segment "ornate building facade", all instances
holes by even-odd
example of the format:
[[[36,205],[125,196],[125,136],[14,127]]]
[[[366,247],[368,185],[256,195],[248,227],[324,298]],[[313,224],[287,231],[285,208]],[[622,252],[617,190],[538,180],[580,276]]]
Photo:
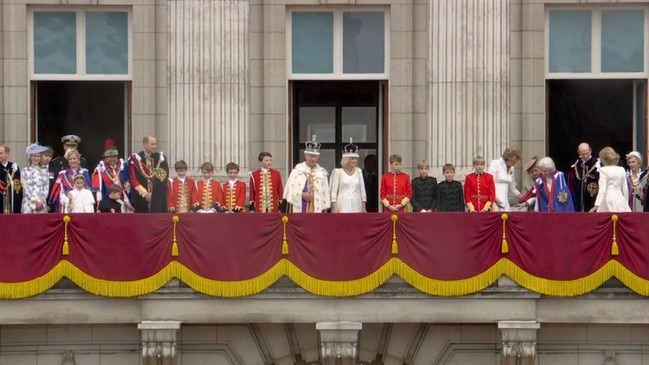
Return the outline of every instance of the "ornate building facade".
[[[455,163],[460,181],[470,171],[474,155],[496,158],[510,145],[520,145],[525,157],[551,155],[564,170],[577,158],[576,144],[587,140],[595,150],[610,144],[620,152],[646,151],[648,2],[537,0],[3,0],[0,6],[0,140],[12,148],[12,158],[23,165],[22,149],[35,140],[53,145],[58,152],[60,136],[72,133],[82,136],[81,151],[91,164],[99,160],[106,138],[114,139],[123,152],[139,152],[143,135],[157,135],[160,148],[174,161],[184,158],[196,175],[202,162],[212,161],[221,177],[228,161],[240,163],[242,176],[255,168],[259,151],[270,151],[284,177],[302,155],[303,142],[316,135],[322,144],[321,163],[329,170],[336,166],[343,148],[351,136],[364,155],[377,155],[380,175],[388,154],[401,153],[406,171],[414,172],[418,161],[426,158],[438,178],[445,162]],[[83,289],[83,279],[48,283],[37,296],[0,300],[0,364],[277,364],[354,363],[371,365],[476,364],[649,364],[646,294],[611,281],[577,298],[524,289],[504,276],[476,293],[446,297],[431,295],[396,275],[362,296],[317,295],[285,277],[251,296],[206,295],[176,278],[152,293],[116,298]]]

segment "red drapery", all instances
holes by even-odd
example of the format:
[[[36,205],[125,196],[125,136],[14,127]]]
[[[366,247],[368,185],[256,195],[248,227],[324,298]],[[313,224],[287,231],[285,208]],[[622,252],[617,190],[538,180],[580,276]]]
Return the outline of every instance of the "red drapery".
[[[0,215],[0,226],[4,234],[0,244],[0,298],[20,298],[38,294],[50,288],[63,277],[67,277],[89,292],[100,295],[128,297],[154,292],[175,276],[197,291],[210,295],[231,297],[255,294],[269,287],[284,275],[311,293],[329,296],[350,296],[371,292],[393,275],[398,275],[419,290],[432,295],[461,295],[479,291],[490,285],[500,276],[507,275],[524,287],[543,294],[558,296],[578,295],[593,290],[614,276],[641,295],[649,295],[649,229],[649,216],[640,213],[590,214],[489,213],[485,214],[452,213],[394,215],[382,214],[222,214],[206,215],[136,214]]]

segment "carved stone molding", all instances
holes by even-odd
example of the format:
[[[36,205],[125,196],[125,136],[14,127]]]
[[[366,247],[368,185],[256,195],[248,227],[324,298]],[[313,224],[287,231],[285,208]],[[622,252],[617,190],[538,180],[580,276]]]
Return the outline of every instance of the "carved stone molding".
[[[144,365],[175,365],[177,357],[176,350],[176,340],[177,332],[180,327],[181,321],[144,321],[138,324],[138,328],[141,332],[142,344],[141,354]]]
[[[536,352],[536,344],[537,332],[541,325],[534,321],[502,321],[498,323],[498,327],[501,331],[502,335],[502,365],[531,365],[535,364]]]
[[[362,323],[358,322],[320,322],[316,324],[316,329],[319,333],[320,343],[320,354],[323,364],[328,365],[338,365],[355,364],[358,356],[358,339],[359,333],[362,328]]]

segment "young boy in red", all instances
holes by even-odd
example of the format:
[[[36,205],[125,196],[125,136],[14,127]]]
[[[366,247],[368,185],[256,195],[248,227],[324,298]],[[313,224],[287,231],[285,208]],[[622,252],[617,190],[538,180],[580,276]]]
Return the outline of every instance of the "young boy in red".
[[[481,156],[476,156],[473,160],[473,164],[476,171],[466,176],[464,187],[464,196],[468,210],[471,212],[486,212],[491,210],[495,200],[495,183],[492,175],[484,171],[485,167],[485,159]]]
[[[168,211],[174,213],[186,213],[191,211],[193,201],[196,200],[196,184],[194,180],[187,176],[188,165],[185,161],[181,160],[174,164],[177,177],[169,181],[167,192],[167,201]]]
[[[401,172],[402,162],[401,156],[397,154],[394,154],[389,157],[391,171],[383,175],[380,185],[380,198],[384,207],[384,212],[404,212],[407,205],[412,197],[412,192],[411,181],[407,173]]]
[[[226,170],[229,180],[223,184],[223,187],[225,202],[224,208],[226,213],[230,213],[234,212],[236,213],[245,211],[246,185],[244,182],[238,180],[239,167],[235,162],[231,162],[226,165]]]

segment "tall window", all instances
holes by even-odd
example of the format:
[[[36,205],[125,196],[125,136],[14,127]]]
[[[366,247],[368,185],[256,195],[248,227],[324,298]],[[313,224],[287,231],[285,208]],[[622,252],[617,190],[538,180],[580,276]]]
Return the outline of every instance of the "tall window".
[[[290,24],[288,28],[289,40],[289,78],[297,79],[386,79],[388,74],[388,16],[386,11],[380,10],[325,10],[311,11],[295,10],[290,13]]]
[[[547,44],[548,44],[547,69],[549,77],[561,77],[570,74],[574,76],[580,74],[586,74],[590,78],[598,76],[606,78],[630,78],[642,76],[646,73],[645,58],[646,10],[640,8],[606,9],[560,9],[548,11]]]
[[[31,21],[30,74],[33,79],[74,79],[78,80],[89,79],[125,80],[131,78],[131,43],[129,38],[130,30],[130,14],[125,11],[100,11],[68,10],[62,11],[36,10],[31,13]]]

